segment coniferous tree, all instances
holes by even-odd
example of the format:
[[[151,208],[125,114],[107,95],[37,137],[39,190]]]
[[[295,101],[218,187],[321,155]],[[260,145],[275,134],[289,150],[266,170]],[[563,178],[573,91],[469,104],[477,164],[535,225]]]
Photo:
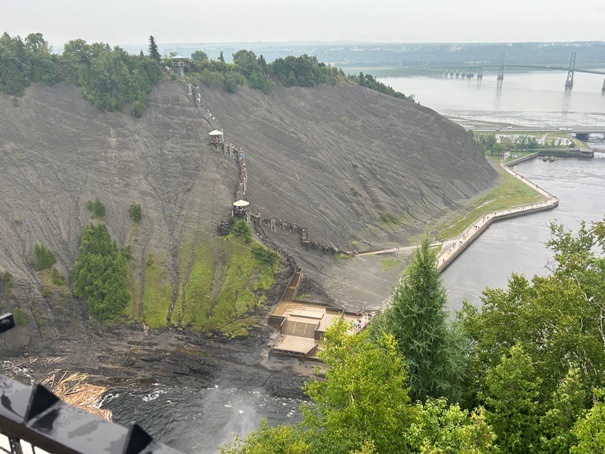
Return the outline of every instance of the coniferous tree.
[[[467,344],[461,331],[450,326],[444,308],[446,304],[446,294],[436,262],[436,252],[431,249],[429,239],[425,238],[417,250],[410,265],[405,270],[391,297],[391,306],[387,308],[378,322],[372,329],[379,333],[386,332],[394,335],[400,352],[408,369],[412,399],[424,401],[430,397],[445,397],[453,401],[459,400],[461,379],[466,361],[465,349]]]
[[[131,298],[127,288],[127,275],[126,264],[130,256],[128,250],[124,253],[119,251],[115,242],[111,240],[108,230],[104,224],[90,224],[83,229],[78,258],[74,264],[72,271],[74,289],[74,293],[77,297],[85,299],[89,308],[91,315],[101,320],[107,320],[113,318],[125,308]]]
[[[161,56],[158,50],[158,47],[153,36],[149,36],[149,57],[158,62],[160,62],[161,58]]]

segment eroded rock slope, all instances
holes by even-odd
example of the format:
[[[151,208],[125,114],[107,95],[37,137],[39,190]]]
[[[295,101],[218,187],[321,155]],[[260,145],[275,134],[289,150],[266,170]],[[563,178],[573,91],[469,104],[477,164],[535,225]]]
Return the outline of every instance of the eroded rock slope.
[[[63,304],[56,304],[58,296],[43,298],[44,279],[27,264],[36,243],[42,243],[56,253],[58,269],[66,275],[77,258],[81,229],[91,221],[86,203],[98,196],[106,208],[105,222],[119,246],[130,245],[134,256],[134,292],[144,292],[145,260],[151,252],[162,273],[154,277],[174,290],[166,299],[170,305],[188,280],[183,254],[191,254],[190,244],[205,243],[215,252],[213,264],[219,267],[222,248],[215,247],[217,224],[229,217],[239,174],[236,162],[208,145],[208,132],[214,128],[196,109],[187,89],[176,81],[163,83],[151,94],[147,111],[139,120],[127,114],[100,112],[85,101],[76,86],[30,87],[21,99],[0,95],[0,194],[0,271],[13,274],[14,289],[0,288],[0,302],[6,310],[18,303],[28,308],[37,327],[22,336],[47,337],[85,332],[86,313],[65,291]],[[471,197],[495,184],[496,176],[465,130],[429,109],[356,86],[323,86],[310,89],[276,87],[270,96],[242,87],[235,95],[201,85],[202,103],[222,125],[226,140],[245,150],[249,177],[247,195],[253,212],[308,227],[310,238],[349,250],[407,243],[409,236],[422,232],[426,224],[463,205]],[[328,298],[337,301],[348,299],[339,294],[347,285],[333,286],[327,281],[349,282],[341,260],[301,249],[296,236],[271,232],[272,239],[286,249],[328,293]],[[134,226],[127,212],[132,201],[141,204],[143,218],[140,226]],[[390,290],[383,276],[373,301],[357,301],[361,304],[377,304]],[[360,288],[369,285],[358,278],[350,279]]]

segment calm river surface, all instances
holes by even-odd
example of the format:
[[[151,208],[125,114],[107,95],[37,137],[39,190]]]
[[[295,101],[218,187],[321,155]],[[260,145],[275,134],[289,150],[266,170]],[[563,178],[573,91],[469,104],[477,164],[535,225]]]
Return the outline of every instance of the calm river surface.
[[[464,298],[479,307],[481,293],[486,286],[494,288],[506,287],[508,279],[512,273],[523,274],[530,278],[535,275],[545,275],[549,273],[547,266],[552,261],[553,253],[544,245],[550,237],[549,226],[551,222],[561,223],[569,229],[576,231],[580,225],[581,220],[591,221],[602,220],[605,213],[605,153],[595,153],[595,158],[591,160],[570,159],[544,163],[540,158],[516,166],[515,170],[559,198],[560,202],[559,206],[553,210],[533,214],[495,223],[446,269],[442,276],[445,285],[448,290],[448,302],[451,310],[458,310],[461,306]]]
[[[552,255],[545,245],[550,236],[549,224],[555,220],[576,231],[582,220],[592,221],[602,219],[605,212],[605,144],[601,141],[590,144],[600,151],[592,161],[571,159],[545,163],[538,159],[517,166],[516,171],[558,197],[561,204],[554,210],[517,218],[494,224],[457,259],[443,274],[451,310],[460,309],[463,298],[479,307],[481,294],[486,287],[505,287],[512,272],[529,276],[547,274]],[[523,126],[553,127],[605,125],[605,97],[601,93],[604,75],[575,73],[573,91],[564,92],[566,71],[505,74],[501,89],[497,87],[496,74],[484,74],[483,80],[419,77],[379,79],[384,83],[405,94],[414,94],[417,101],[463,124],[470,124],[474,121],[500,122]]]
[[[536,160],[518,166],[516,170],[558,197],[561,203],[557,209],[494,224],[447,269],[443,276],[449,295],[450,309],[459,309],[463,298],[480,305],[480,295],[485,287],[503,287],[513,271],[530,276],[547,273],[546,267],[551,256],[543,244],[549,237],[549,222],[556,220],[575,230],[582,219],[593,220],[601,219],[605,210],[605,146],[604,153],[589,161],[567,160],[546,163]],[[577,74],[572,93],[563,93],[566,72],[549,73],[506,74],[501,92],[496,89],[495,74],[485,74],[480,84],[475,80],[442,79],[421,77],[384,79],[380,80],[407,94],[414,93],[417,101],[459,121],[466,119],[541,126],[605,125],[605,97],[600,96],[604,76]],[[127,424],[135,420],[161,441],[185,452],[214,453],[225,440],[231,439],[234,432],[244,434],[256,428],[260,417],[267,417],[270,424],[293,422],[300,417],[298,410],[299,401],[268,396],[263,391],[251,392],[224,388],[218,382],[214,388],[179,388],[159,384],[138,392],[122,392],[107,399],[106,406],[113,410],[116,422]]]

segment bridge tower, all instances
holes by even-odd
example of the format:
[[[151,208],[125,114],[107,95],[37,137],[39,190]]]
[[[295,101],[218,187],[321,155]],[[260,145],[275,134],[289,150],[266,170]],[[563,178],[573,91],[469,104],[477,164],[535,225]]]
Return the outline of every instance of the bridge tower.
[[[502,81],[504,76],[504,68],[505,52],[503,51],[502,50],[501,54],[499,70],[497,78],[498,81]]]
[[[572,52],[571,55],[570,60],[567,77],[565,84],[565,91],[571,91],[573,87],[573,80],[575,69],[576,52]]]

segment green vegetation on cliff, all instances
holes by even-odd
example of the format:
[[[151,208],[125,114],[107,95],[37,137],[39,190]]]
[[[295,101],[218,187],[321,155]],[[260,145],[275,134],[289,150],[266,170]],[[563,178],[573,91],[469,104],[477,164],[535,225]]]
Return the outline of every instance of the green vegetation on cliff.
[[[249,228],[243,220],[234,224],[229,235],[225,237],[213,239],[212,248],[206,239],[188,240],[182,243],[180,252],[181,264],[179,273],[181,281],[176,302],[170,319],[174,326],[189,327],[195,330],[218,330],[226,334],[233,334],[233,328],[240,334],[245,334],[245,326],[257,323],[254,318],[250,319],[249,315],[256,312],[265,299],[263,293],[274,285],[274,273],[278,270],[279,262],[275,253],[256,243],[249,237]]]
[[[43,270],[49,268],[56,263],[56,258],[53,252],[48,249],[42,244],[35,244],[34,249],[34,255],[29,262],[32,267],[37,271]]]
[[[74,292],[75,296],[86,300],[91,315],[102,321],[108,321],[122,312],[130,300],[130,295],[127,289],[127,262],[130,257],[129,250],[119,251],[115,242],[111,240],[108,230],[104,224],[90,224],[83,229],[78,258],[73,266],[72,272]]]
[[[348,80],[342,70],[318,61],[316,56],[303,55],[298,57],[289,56],[267,63],[262,55],[257,57],[253,51],[241,50],[233,54],[233,63],[227,63],[221,58],[217,61],[209,60],[202,50],[190,59],[161,58],[154,37],[149,38],[149,56],[129,54],[118,46],[112,47],[104,43],[89,44],[80,38],[66,42],[62,55],[54,54],[41,33],[31,33],[23,41],[19,36],[11,37],[5,32],[0,38],[0,91],[10,95],[21,96],[31,82],[49,85],[62,81],[75,83],[81,87],[82,95],[97,108],[110,111],[123,111],[126,106],[130,106],[130,112],[137,117],[142,116],[146,108],[147,96],[153,88],[164,76],[163,68],[170,70],[173,78],[182,69],[190,80],[206,82],[211,86],[220,86],[230,92],[236,92],[239,86],[246,84],[253,88],[268,93],[276,80],[286,87],[294,86],[311,87],[323,84],[334,84]],[[401,98],[405,96],[377,81],[370,75],[350,76],[350,80],[362,86]]]
[[[144,259],[141,284],[133,275],[129,283],[134,297],[123,312],[129,319],[143,322],[151,328],[164,328],[169,325],[201,331],[217,331],[230,336],[246,335],[249,327],[258,324],[258,312],[267,298],[264,292],[274,286],[274,275],[279,269],[279,259],[277,254],[252,240],[250,228],[243,220],[233,224],[229,235],[221,238],[204,235],[184,240],[179,249],[180,266],[178,272],[179,284],[175,299],[166,257],[163,251],[157,250],[148,253]],[[136,268],[134,264],[129,271],[133,273]]]
[[[143,291],[141,308],[142,310],[141,318],[149,327],[154,328],[166,327],[168,321],[169,309],[172,303],[173,290],[170,284],[170,279],[165,267],[165,258],[163,252],[159,251],[154,251],[153,255],[149,254],[144,265]],[[137,311],[137,319],[139,315]]]

